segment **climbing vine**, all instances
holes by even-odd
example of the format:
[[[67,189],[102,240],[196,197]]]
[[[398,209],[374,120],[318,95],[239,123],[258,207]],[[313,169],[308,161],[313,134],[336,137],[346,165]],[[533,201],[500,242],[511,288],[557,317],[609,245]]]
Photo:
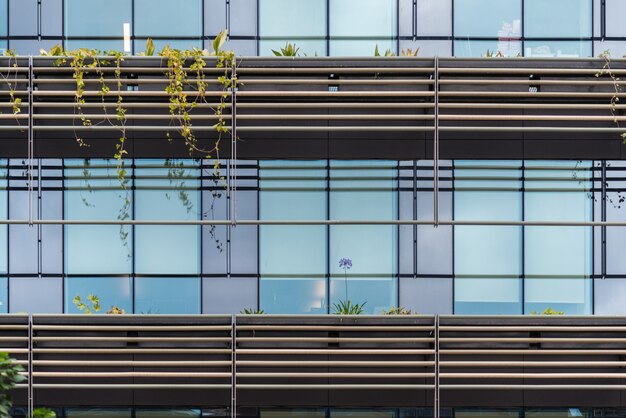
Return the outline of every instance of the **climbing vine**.
[[[618,116],[618,109],[617,107],[620,101],[620,95],[622,92],[622,86],[620,82],[620,78],[613,72],[611,65],[611,58],[609,50],[605,50],[598,56],[603,59],[603,67],[594,75],[598,78],[608,76],[612,82],[613,93],[610,99],[610,111],[613,118],[613,121],[618,128],[621,128]],[[626,142],[626,132],[621,133],[621,138]]]

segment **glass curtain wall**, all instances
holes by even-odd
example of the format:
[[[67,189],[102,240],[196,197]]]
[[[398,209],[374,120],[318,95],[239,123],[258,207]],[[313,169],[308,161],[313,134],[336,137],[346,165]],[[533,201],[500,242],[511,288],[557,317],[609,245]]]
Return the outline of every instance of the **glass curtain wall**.
[[[378,313],[397,303],[397,226],[345,225],[328,226],[324,225],[261,225],[260,230],[260,308],[269,313],[322,313],[333,312],[335,303],[349,300],[353,303],[363,304],[366,313]],[[260,165],[260,220],[304,220],[349,219],[364,220],[397,219],[397,162],[372,161],[321,161],[262,161]],[[350,266],[339,265],[341,258],[350,260]]]
[[[549,308],[569,314],[592,314],[592,234],[591,227],[553,226],[455,226],[455,314],[528,314],[539,313]],[[591,185],[591,162],[561,161],[506,161],[500,162],[455,161],[455,220],[534,221],[558,221],[587,222],[593,220]]]

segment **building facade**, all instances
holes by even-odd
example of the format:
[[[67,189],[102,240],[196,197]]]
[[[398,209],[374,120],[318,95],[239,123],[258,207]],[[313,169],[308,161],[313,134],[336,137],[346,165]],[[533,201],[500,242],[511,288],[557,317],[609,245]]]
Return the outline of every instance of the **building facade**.
[[[622,252],[626,223],[623,86],[626,63],[625,1],[617,0],[116,0],[4,0],[0,6],[0,45],[19,54],[1,59],[0,145],[0,314],[0,338],[6,350],[25,366],[28,379],[16,392],[16,414],[26,417],[33,406],[52,406],[63,417],[219,416],[282,417],[626,417],[622,369],[625,343],[626,262]],[[215,144],[216,103],[223,96],[226,133],[210,159],[181,145],[166,90],[169,63],[159,56],[126,57],[117,69],[111,60],[85,72],[84,103],[76,99],[76,69],[55,57],[32,56],[57,44],[140,54],[149,39],[179,48],[211,48],[213,38],[226,27],[236,59],[226,70],[207,57],[205,93],[188,81],[183,91],[202,96],[189,114],[200,145]],[[137,316],[75,316],[90,294],[98,296],[103,312],[116,308]],[[363,306],[363,317],[331,315],[346,301]],[[288,42],[297,44],[301,57],[285,59],[271,56]],[[111,111],[121,104],[125,110],[123,134]],[[127,153],[122,166],[114,156],[122,134]],[[421,315],[382,316],[399,306]],[[217,76],[237,81],[237,89],[224,89]],[[418,56],[374,57],[374,51],[405,56],[408,48]],[[537,317],[547,309],[565,314],[563,318]],[[279,315],[241,315],[245,310]]]

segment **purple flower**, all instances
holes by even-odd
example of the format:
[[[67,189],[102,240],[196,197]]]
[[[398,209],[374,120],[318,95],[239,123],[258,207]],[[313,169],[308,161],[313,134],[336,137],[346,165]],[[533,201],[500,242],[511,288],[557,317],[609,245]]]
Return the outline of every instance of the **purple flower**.
[[[345,270],[350,269],[352,266],[352,260],[347,258],[343,258],[339,260],[339,267],[344,269]]]

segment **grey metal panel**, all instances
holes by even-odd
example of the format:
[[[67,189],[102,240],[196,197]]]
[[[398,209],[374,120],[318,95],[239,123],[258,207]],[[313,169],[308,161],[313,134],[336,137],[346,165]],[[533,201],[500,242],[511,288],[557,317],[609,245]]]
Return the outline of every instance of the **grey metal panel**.
[[[40,50],[43,49],[48,51],[55,45],[62,42],[59,40],[41,40],[41,41],[34,39],[11,39],[9,42],[9,48],[15,51],[19,55],[40,55]]]
[[[9,225],[9,273],[18,273],[37,274],[38,270],[38,227],[25,225]],[[9,219],[25,219],[28,215],[29,195],[28,191],[9,191]]]
[[[398,12],[399,16],[399,23],[398,34],[400,37],[405,36],[413,36],[413,0],[399,0],[399,8]]]
[[[614,58],[622,58],[622,56],[626,55],[626,41],[594,41],[594,49],[596,56],[606,50],[610,51],[610,56]],[[624,34],[619,36],[625,36]]]
[[[42,266],[42,273],[47,274],[58,274],[63,272],[63,227],[60,225],[42,225],[42,246],[41,250]],[[63,219],[63,211],[62,192],[58,191],[42,191],[42,211],[41,215],[42,219]]]
[[[218,33],[226,28],[226,0],[204,0],[205,28],[205,36],[213,37]]]
[[[452,0],[417,0],[417,35],[436,36],[452,36]]]
[[[601,36],[601,4],[602,0],[593,0],[593,36],[596,37]],[[624,3],[620,0],[607,0],[606,2],[608,7],[608,4],[613,2],[616,3]],[[607,22],[609,19],[608,12],[607,14]],[[601,52],[596,49],[596,53]],[[607,32],[608,35],[608,29]]]
[[[246,308],[257,308],[257,295],[258,291],[256,278],[203,278],[202,311],[205,314],[236,314]]]
[[[230,33],[234,36],[255,36],[257,31],[257,0],[230,0]]]
[[[420,314],[452,314],[453,305],[452,301],[453,297],[453,280],[449,278],[419,278],[415,279],[407,278],[400,278],[400,305]]]
[[[9,32],[10,36],[37,36],[37,0],[9,0],[9,21],[10,19]]]
[[[399,261],[399,270],[400,274],[414,274],[414,248],[413,244],[414,234],[414,227],[409,225],[401,225],[399,228],[399,247],[398,251]],[[399,195],[399,200],[400,220],[413,219],[413,192],[402,192]]]
[[[594,315],[626,315],[626,305],[623,300],[626,300],[626,279],[594,279]]]
[[[234,39],[236,40],[230,39],[226,44],[225,48],[234,50],[237,56],[257,56],[257,44],[255,40],[240,40]]]
[[[11,313],[19,313],[23,312],[34,313],[62,313],[63,286],[61,278],[10,278],[9,292],[10,310]]]
[[[452,227],[448,226],[439,226],[437,227],[427,225],[423,226],[418,226],[417,239],[417,270],[418,274],[452,274]],[[418,197],[417,201],[418,207],[418,219],[433,219],[433,192],[418,192]],[[452,219],[452,193],[448,192],[439,192],[439,220]]]
[[[231,229],[231,273],[236,274],[258,274],[258,226],[236,226]],[[259,194],[255,191],[237,191],[236,215],[238,219],[258,219],[257,203]]]
[[[416,40],[418,41],[400,40],[400,49],[411,49],[414,51],[419,48],[418,56],[423,57],[432,57],[436,56],[445,57],[452,57],[452,42],[448,40]]]
[[[62,12],[63,8],[62,4],[63,0],[42,0],[41,19],[41,30],[43,36],[61,36],[63,32],[62,30],[63,20]],[[55,43],[62,43],[59,41],[55,41]]]

